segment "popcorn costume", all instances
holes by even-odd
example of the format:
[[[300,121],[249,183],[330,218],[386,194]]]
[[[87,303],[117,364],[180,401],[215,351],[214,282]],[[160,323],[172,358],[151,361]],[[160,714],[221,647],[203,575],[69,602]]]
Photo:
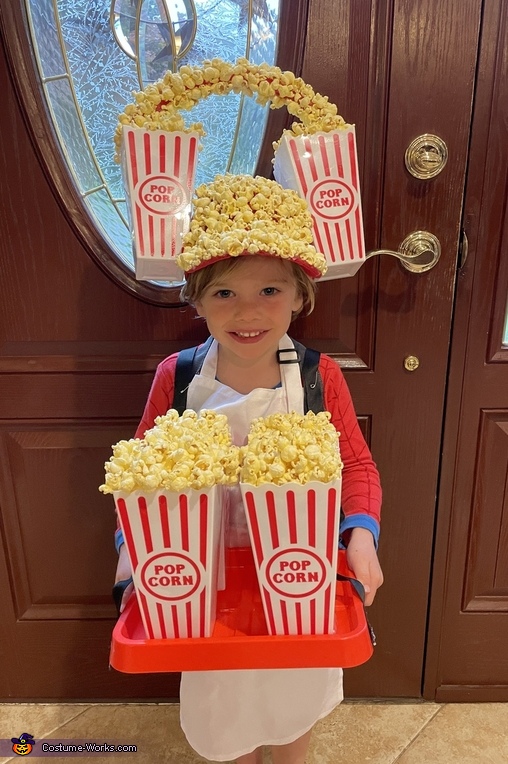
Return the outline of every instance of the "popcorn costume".
[[[282,745],[296,741],[343,700],[341,668],[280,669],[183,672],[180,686],[181,726],[191,746],[202,756],[214,761],[230,761],[265,745]],[[304,194],[266,178],[243,175],[224,175],[196,189],[190,227],[173,259],[183,273],[194,272],[222,259],[251,254],[277,257],[297,263],[311,279],[322,278],[330,264],[331,278],[339,277],[338,265],[328,262],[319,236],[313,236],[313,219]],[[234,65],[215,58],[199,67],[182,67],[176,75],[168,72],[162,80],[144,89],[120,116],[115,136],[117,162],[125,152],[125,128],[149,131],[204,134],[200,124],[185,126],[180,112],[212,94],[242,93],[274,108],[286,107],[298,119],[283,136],[302,139],[315,136],[326,177],[336,172],[324,145],[329,140],[338,163],[340,180],[333,179],[322,193],[337,196],[346,188],[340,144],[351,128],[337,113],[337,107],[293,74],[265,64],[255,65],[241,58]],[[379,475],[359,427],[349,391],[341,370],[333,359],[321,353],[318,372],[323,383],[323,404],[340,436],[340,454],[343,462],[342,481],[342,506],[345,516],[340,529],[345,544],[350,531],[357,526],[370,530],[377,545],[381,499]],[[227,416],[234,446],[244,445],[253,419],[279,413],[304,413],[304,391],[298,363],[280,364],[281,386],[273,389],[257,388],[244,396],[216,379],[218,344],[214,339],[199,373],[192,379],[187,392],[187,407],[197,412],[207,409]],[[157,417],[165,415],[173,404],[177,353],[165,359],[158,367],[136,436],[141,439]],[[226,497],[226,545],[239,547],[251,545],[239,485],[231,485],[224,489]],[[278,348],[296,352],[292,340],[285,334]],[[311,183],[322,180],[313,164]],[[302,156],[311,156],[311,144],[304,143]],[[350,181],[358,197],[356,168]],[[123,541],[119,528],[115,538],[117,549]],[[331,187],[340,184],[340,191]]]
[[[250,752],[261,745],[281,745],[294,741],[310,729],[316,721],[330,713],[343,699],[341,668],[324,669],[244,670],[199,672],[183,672],[180,690],[181,726],[190,744],[200,755],[215,761],[228,761]],[[234,445],[244,445],[252,419],[274,413],[294,411],[303,414],[303,391],[298,363],[281,365],[281,387],[273,389],[257,389],[243,396],[216,379],[217,344],[214,340],[199,375],[194,376],[188,391],[188,406],[198,412],[203,408],[227,415]],[[227,489],[230,497],[226,543],[231,546],[249,546],[248,531],[239,486],[232,486]],[[293,348],[292,342],[286,334],[280,341],[279,348]]]

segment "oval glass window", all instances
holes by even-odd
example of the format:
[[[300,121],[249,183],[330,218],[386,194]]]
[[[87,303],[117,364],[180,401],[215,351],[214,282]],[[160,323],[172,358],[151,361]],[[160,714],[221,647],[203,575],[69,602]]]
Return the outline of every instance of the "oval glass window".
[[[161,78],[167,70],[175,71],[183,64],[199,65],[204,59],[218,56],[231,62],[243,55],[255,63],[275,63],[279,28],[279,0],[57,0],[25,0],[32,45],[46,103],[64,159],[92,223],[123,268],[135,272],[120,167],[114,161],[113,135],[119,114],[132,99],[132,93]],[[190,122],[201,121],[206,131],[197,171],[196,183],[208,182],[219,172],[254,173],[263,142],[268,109],[241,95],[231,94],[226,96],[214,96],[202,101],[183,117]],[[159,284],[152,287],[163,291],[172,284]]]

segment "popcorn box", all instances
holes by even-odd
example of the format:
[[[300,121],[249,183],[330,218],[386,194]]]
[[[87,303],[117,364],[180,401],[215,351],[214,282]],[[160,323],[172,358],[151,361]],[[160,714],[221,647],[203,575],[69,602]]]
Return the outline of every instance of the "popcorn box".
[[[198,491],[191,489],[182,492],[158,491],[147,493],[137,491],[130,493],[114,492],[115,502],[133,573],[133,579],[145,632],[149,639],[188,637],[207,637],[211,635],[215,621],[217,585],[222,518],[220,485]]]
[[[274,177],[282,186],[296,191],[307,201],[313,220],[314,246],[325,255],[328,266],[327,272],[321,281],[352,276],[358,271],[366,257],[364,240],[355,132],[354,125],[343,129],[338,129],[327,133],[321,132],[307,136],[291,136],[285,133],[275,154]]]
[[[247,518],[268,632],[273,635],[333,634],[341,486],[341,477],[329,483],[311,482],[305,485],[290,483],[280,486],[265,484],[258,486],[240,483]]]
[[[182,252],[182,238],[190,230],[191,202],[194,189],[195,173],[197,164],[199,135],[195,133],[153,131],[124,125],[122,131],[122,171],[128,206],[130,228],[133,236],[133,246],[136,268],[136,278],[142,280],[183,281],[183,271],[177,266],[175,258]]]

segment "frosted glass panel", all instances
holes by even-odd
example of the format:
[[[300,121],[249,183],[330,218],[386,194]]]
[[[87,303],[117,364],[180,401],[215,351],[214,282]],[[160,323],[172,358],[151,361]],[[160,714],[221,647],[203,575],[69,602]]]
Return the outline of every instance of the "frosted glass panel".
[[[47,97],[68,163],[78,184],[79,189],[84,193],[101,185],[102,181],[93,160],[93,153],[87,141],[72,95],[71,87],[66,79],[47,82],[46,87]]]
[[[37,41],[37,45],[40,58],[40,64],[41,72],[44,77],[49,77],[64,74],[66,70],[65,63],[63,58],[57,26],[54,19],[54,15],[53,0],[38,0],[38,2],[33,4],[32,16],[33,34]]]
[[[85,199],[86,203],[90,210],[91,214],[105,239],[116,254],[124,263],[129,264],[132,262],[132,242],[129,230],[123,222],[120,216],[113,205],[109,196],[106,191],[102,190],[89,195]]]
[[[243,55],[255,63],[276,63],[279,4],[276,0],[135,0],[58,0],[25,0],[39,72],[53,120],[69,170],[85,198],[91,220],[118,257],[134,269],[130,235],[126,227],[125,205],[118,205],[124,196],[120,167],[114,163],[113,136],[119,114],[132,99],[132,92],[161,77],[167,69],[175,71],[183,64],[199,65],[204,59],[218,57],[232,61]],[[190,112],[183,113],[187,123],[201,121],[207,133],[199,159],[196,180],[197,184],[212,180],[215,175],[226,171],[254,173],[265,130],[268,109],[238,95],[231,94],[202,101]]]

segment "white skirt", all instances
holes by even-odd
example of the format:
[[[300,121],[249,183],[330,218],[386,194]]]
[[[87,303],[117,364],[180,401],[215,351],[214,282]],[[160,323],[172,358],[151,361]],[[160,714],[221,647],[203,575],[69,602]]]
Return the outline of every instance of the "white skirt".
[[[212,761],[231,761],[264,745],[283,745],[294,741],[310,730],[317,721],[330,713],[343,699],[342,668],[304,668],[303,669],[211,671],[207,672],[183,672],[180,691],[180,708],[181,726],[191,746],[198,754]]]

